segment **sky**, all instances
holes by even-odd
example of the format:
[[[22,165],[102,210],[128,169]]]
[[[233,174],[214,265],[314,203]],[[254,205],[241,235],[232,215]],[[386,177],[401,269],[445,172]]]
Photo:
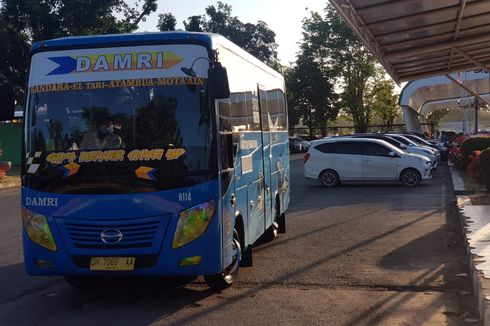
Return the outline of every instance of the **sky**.
[[[322,12],[326,6],[327,0],[234,0],[222,0],[222,2],[232,6],[232,16],[237,16],[239,20],[245,23],[251,23],[255,24],[260,20],[266,22],[270,29],[276,33],[276,42],[278,45],[278,57],[282,64],[287,65],[291,62],[295,62],[295,57],[298,50],[298,43],[301,39],[302,25],[302,21],[305,17],[310,16],[310,11]],[[217,6],[217,1],[184,0],[170,1],[158,0],[158,8],[156,12],[151,14],[146,21],[139,24],[138,32],[153,31],[157,31],[158,14],[170,12],[176,17],[177,23],[176,29],[184,29],[183,23],[189,16],[198,15],[204,15],[206,6],[213,5]]]

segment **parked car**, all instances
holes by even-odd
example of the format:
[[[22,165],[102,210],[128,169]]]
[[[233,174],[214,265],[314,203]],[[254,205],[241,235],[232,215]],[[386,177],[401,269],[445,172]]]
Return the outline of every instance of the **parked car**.
[[[355,134],[350,137],[355,138],[367,138],[380,139],[385,141],[405,152],[424,156],[431,160],[431,164],[433,168],[436,168],[438,164],[438,157],[432,149],[424,148],[420,146],[409,146],[394,138],[389,135],[380,133],[370,134]]]
[[[407,186],[416,186],[423,180],[430,180],[432,168],[430,160],[424,156],[406,153],[381,139],[333,137],[312,142],[309,151],[305,154],[304,167],[304,174],[306,178],[317,179],[323,185],[327,187],[334,187],[343,181],[366,180],[398,180]]]
[[[431,147],[439,152],[440,156],[441,156],[443,161],[447,159],[447,150],[448,150],[445,144],[438,142],[434,143],[430,142],[427,140],[422,138],[415,135],[408,134],[404,134],[404,136],[417,143],[423,146],[426,146]]]
[[[437,150],[442,153],[442,152],[447,151],[447,149],[444,145],[439,142],[435,143],[429,142],[429,141],[415,135],[408,134],[404,134],[402,135],[417,143],[424,146],[428,146],[433,148]]]
[[[404,144],[408,147],[417,148],[417,147],[422,148],[426,151],[427,151],[436,156],[437,160],[440,160],[441,154],[438,150],[430,146],[428,146],[415,142],[401,134],[386,134],[393,138],[398,140]]]
[[[320,139],[323,137],[317,136],[302,135],[297,137],[300,138],[306,141],[309,141],[310,142],[314,140]]]
[[[290,152],[305,152],[309,149],[310,145],[310,142],[298,137],[289,137],[289,144]]]

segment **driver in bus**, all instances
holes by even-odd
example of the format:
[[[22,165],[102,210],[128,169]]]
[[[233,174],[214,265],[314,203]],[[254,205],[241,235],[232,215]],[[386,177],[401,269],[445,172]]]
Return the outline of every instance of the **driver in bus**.
[[[108,120],[106,121],[99,121],[99,125],[97,129],[92,131],[87,132],[83,137],[81,142],[80,149],[116,149],[124,147],[121,137],[114,133],[115,126],[113,121]]]

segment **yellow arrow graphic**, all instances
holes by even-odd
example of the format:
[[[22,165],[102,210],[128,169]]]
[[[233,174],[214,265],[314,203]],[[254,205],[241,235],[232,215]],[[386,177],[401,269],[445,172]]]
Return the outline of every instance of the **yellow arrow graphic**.
[[[70,162],[72,163],[65,164],[64,167],[67,171],[65,173],[65,177],[70,176],[75,174],[79,171],[80,165],[74,162]]]
[[[155,181],[155,177],[151,174],[156,171],[156,169],[149,167],[141,166],[135,170],[135,172],[138,178]]]

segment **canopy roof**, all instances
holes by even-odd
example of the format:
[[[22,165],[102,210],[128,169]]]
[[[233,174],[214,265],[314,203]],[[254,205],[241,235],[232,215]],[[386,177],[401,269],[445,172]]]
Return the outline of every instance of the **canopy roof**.
[[[379,60],[394,80],[399,83],[405,81],[446,74],[457,71],[464,71],[476,69],[490,70],[490,0],[329,0],[351,27],[355,33]]]
[[[431,77],[409,82],[405,85],[400,94],[399,101],[399,105],[403,107],[409,107],[414,110],[419,114],[426,116],[433,111],[443,109],[459,109],[463,106],[468,105],[474,105],[475,95],[481,105],[490,103],[489,98],[489,74],[484,72],[473,72],[455,73],[444,76]]]

